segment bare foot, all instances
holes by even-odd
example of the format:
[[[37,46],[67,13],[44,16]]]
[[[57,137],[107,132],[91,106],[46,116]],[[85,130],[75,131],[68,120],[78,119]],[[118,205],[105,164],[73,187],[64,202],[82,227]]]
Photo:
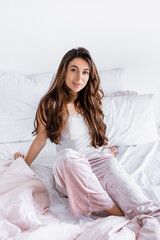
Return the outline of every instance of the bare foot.
[[[115,205],[114,204],[113,208],[109,209],[106,209],[105,212],[106,212],[110,215],[119,216],[124,216],[124,214],[120,208],[119,208]]]
[[[15,160],[20,157],[23,157],[21,158],[25,159],[25,155],[24,155],[19,152],[18,152],[14,154],[14,158]]]
[[[117,156],[118,152],[118,147],[116,146],[112,146],[114,147],[109,147],[109,148],[112,152],[115,157]]]

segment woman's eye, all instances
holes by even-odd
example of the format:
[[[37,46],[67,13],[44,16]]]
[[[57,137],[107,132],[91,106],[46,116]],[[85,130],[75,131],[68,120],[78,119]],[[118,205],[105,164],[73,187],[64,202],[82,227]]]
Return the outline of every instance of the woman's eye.
[[[76,69],[72,68],[74,69],[71,69],[72,72],[76,72]]]
[[[86,75],[88,75],[90,73],[87,71],[82,72]]]

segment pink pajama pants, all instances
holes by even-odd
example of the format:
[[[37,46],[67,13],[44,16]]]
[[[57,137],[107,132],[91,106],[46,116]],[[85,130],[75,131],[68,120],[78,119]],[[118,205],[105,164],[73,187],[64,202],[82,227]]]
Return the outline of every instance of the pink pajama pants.
[[[68,197],[70,209],[73,216],[84,214],[90,214],[93,212],[102,211],[106,209],[111,209],[115,204],[120,207],[127,217],[132,218],[137,215],[143,214],[156,217],[160,219],[160,208],[153,200],[149,200],[138,185],[137,185],[114,157],[108,148],[104,147],[104,148],[94,150],[90,153],[85,155],[79,153],[71,149],[67,148],[59,152],[58,153],[55,166],[53,172],[56,184],[57,190]]]

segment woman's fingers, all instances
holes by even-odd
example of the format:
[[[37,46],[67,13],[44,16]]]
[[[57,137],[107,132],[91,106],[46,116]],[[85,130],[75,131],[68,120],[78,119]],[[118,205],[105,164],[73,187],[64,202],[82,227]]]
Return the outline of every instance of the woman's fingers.
[[[20,157],[22,157],[24,160],[25,156],[26,155],[24,155],[19,152],[18,152],[14,154],[14,158],[15,160]]]
[[[117,155],[118,151],[118,147],[116,146],[112,146],[114,147],[109,147],[109,148],[112,152],[114,155],[115,157]]]

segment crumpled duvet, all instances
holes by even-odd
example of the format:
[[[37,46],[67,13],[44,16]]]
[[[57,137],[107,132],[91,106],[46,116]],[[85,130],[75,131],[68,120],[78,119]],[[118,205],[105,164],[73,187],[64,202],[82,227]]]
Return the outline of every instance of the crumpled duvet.
[[[40,223],[38,216],[40,214],[44,214],[48,210],[49,204],[49,196],[47,191],[44,185],[36,175],[27,165],[24,160],[20,158],[15,161],[10,160],[6,162],[1,161],[0,164],[0,213],[1,223],[6,227],[8,223],[8,229],[13,224],[18,227],[22,230],[28,230],[32,226],[39,225]]]

